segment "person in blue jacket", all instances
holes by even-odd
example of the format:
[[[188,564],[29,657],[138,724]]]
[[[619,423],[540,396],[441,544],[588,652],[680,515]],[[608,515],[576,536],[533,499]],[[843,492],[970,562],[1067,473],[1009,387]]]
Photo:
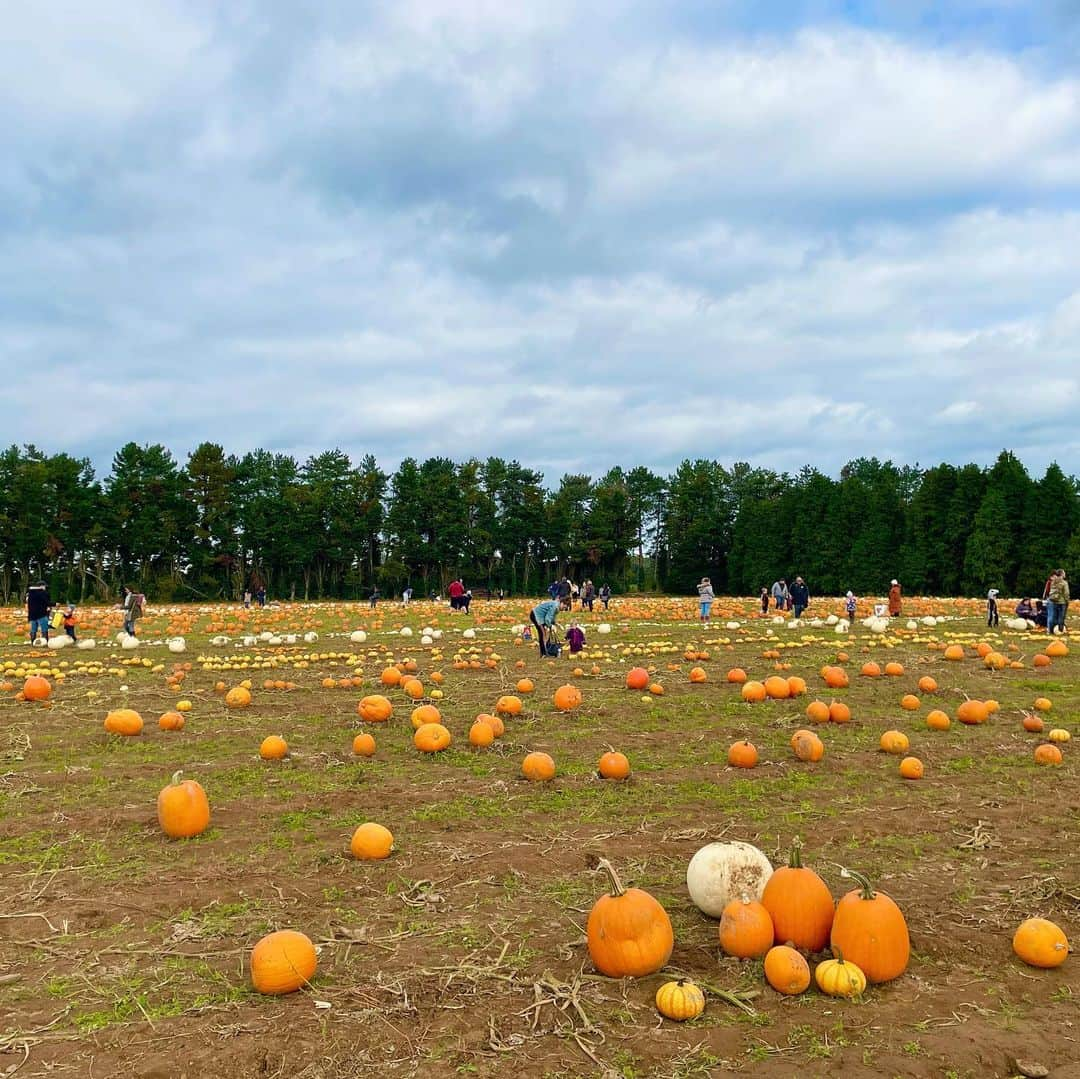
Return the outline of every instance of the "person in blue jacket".
[[[540,603],[530,611],[530,621],[536,627],[539,650],[542,657],[546,655],[545,649],[546,645],[545,628],[549,636],[556,627],[556,621],[560,608],[559,601],[552,599]]]

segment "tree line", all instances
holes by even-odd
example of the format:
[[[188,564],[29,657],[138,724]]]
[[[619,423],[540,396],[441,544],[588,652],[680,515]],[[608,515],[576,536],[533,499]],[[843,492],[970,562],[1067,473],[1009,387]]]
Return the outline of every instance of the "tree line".
[[[539,594],[556,574],[609,583],[613,589],[690,593],[705,574],[719,593],[753,594],[779,577],[803,576],[815,594],[880,594],[896,576],[910,593],[981,596],[992,586],[1006,594],[1037,593],[1052,567],[1080,568],[1080,498],[1077,481],[1053,464],[1037,479],[1007,450],[988,468],[943,463],[926,469],[863,457],[848,463],[835,478],[808,466],[793,475],[742,464],[688,459],[666,477],[644,467],[613,468],[598,478],[573,473],[546,487],[541,473],[512,460],[407,459],[389,474],[368,454],[355,463],[337,448],[305,460],[258,449],[236,457],[207,441],[180,463],[161,445],[126,444],[115,454],[109,474],[100,480],[88,460],[14,445],[0,455],[0,593],[5,603],[17,602],[32,579],[45,578],[58,600],[114,597],[125,582],[158,601],[238,599],[246,589],[264,588],[279,598],[360,598],[376,587],[387,596],[411,584],[418,596],[439,593],[459,574],[475,589],[502,589],[511,594]]]

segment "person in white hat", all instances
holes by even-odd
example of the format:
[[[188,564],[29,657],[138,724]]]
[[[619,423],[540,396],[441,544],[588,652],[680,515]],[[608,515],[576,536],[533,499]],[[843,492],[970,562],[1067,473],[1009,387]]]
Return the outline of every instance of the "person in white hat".
[[[709,624],[711,607],[715,596],[709,577],[703,577],[697,588],[700,607],[700,621],[704,624]]]
[[[899,583],[896,579],[892,579],[888,597],[888,612],[890,617],[898,617],[901,613],[901,588]]]

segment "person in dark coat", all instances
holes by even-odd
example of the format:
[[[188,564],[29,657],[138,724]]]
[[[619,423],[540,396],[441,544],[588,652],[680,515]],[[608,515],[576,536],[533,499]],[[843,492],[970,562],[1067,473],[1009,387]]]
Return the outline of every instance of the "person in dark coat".
[[[808,588],[803,580],[801,576],[797,576],[789,591],[793,612],[795,618],[800,618],[809,604],[809,595]]]
[[[43,635],[45,641],[49,641],[50,618],[52,603],[47,586],[43,581],[39,581],[29,587],[26,594],[27,618],[29,625],[30,643],[34,643],[39,632]]]

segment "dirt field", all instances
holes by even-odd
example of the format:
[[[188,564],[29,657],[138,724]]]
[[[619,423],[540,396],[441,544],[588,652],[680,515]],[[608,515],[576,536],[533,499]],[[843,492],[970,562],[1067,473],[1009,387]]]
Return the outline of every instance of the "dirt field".
[[[31,651],[14,610],[0,657],[13,688],[0,696],[0,1076],[303,1077],[476,1075],[682,1077],[724,1074],[978,1077],[1017,1075],[1015,1060],[1040,1062],[1057,1079],[1080,1076],[1080,959],[1048,972],[1023,966],[1011,953],[1012,931],[1028,915],[1051,917],[1080,942],[1080,788],[1077,765],[1080,650],[1039,670],[1030,661],[1047,640],[1006,630],[989,635],[972,606],[927,600],[908,609],[951,616],[945,623],[875,635],[857,623],[850,637],[807,624],[795,630],[748,616],[739,601],[722,601],[719,620],[703,630],[689,601],[638,600],[580,618],[590,635],[584,658],[541,661],[535,648],[515,643],[510,627],[527,616],[524,603],[476,604],[470,617],[426,604],[403,610],[330,603],[250,612],[170,608],[141,622],[142,648],[123,652],[115,643],[116,613],[86,611],[80,633],[98,637],[95,650]],[[810,992],[784,999],[765,984],[761,964],[722,956],[716,926],[690,903],[684,877],[692,854],[712,838],[746,839],[781,865],[794,835],[837,897],[848,889],[839,867],[861,868],[903,908],[914,945],[908,973],[850,1003]],[[662,976],[616,982],[593,973],[582,928],[603,883],[588,864],[599,853],[665,904],[676,933],[669,973],[689,975],[710,991],[705,1015],[688,1025],[661,1020],[652,1001]],[[442,754],[422,755],[412,746],[411,701],[395,688],[389,724],[362,725],[355,708],[389,661],[414,660],[427,690],[444,674],[438,706],[456,741]],[[257,938],[275,928],[301,929],[321,947],[314,985],[284,998],[252,992],[246,962]],[[213,809],[210,829],[192,841],[168,841],[156,822],[155,795],[178,767],[205,786]],[[738,665],[755,678],[775,673],[770,647],[810,686],[806,697],[748,705],[724,675]],[[817,765],[796,761],[788,742],[811,699],[849,703],[854,721],[820,726],[827,754]],[[1051,724],[1072,730],[1061,768],[1038,767],[1020,717],[1039,695],[1052,699]],[[468,726],[527,674],[537,687],[491,749],[469,747]],[[347,853],[350,833],[366,819],[391,828],[397,849],[385,862],[358,862]],[[888,728],[905,730],[927,773],[909,783],[877,742]],[[65,671],[46,704],[14,699],[32,662]],[[538,748],[553,754],[559,774],[550,784],[530,784],[519,776],[522,756]],[[140,737],[107,736],[101,725],[108,710],[127,705],[148,721]],[[624,784],[597,779],[596,760],[610,745],[628,754],[634,773]],[[982,727],[954,722],[963,695],[999,700],[1001,709]],[[748,772],[726,766],[728,745],[744,735],[758,746],[762,763]],[[625,673],[636,663],[654,667],[663,697],[626,690]],[[827,691],[818,670],[845,649],[851,688]],[[985,640],[1025,667],[991,672],[969,646]],[[234,684],[252,679],[252,706],[228,711],[214,683]],[[898,700],[929,672],[940,684],[916,712],[901,711]],[[183,732],[162,732],[156,719],[183,698],[193,703]],[[318,631],[318,641],[243,646],[241,636]],[[569,680],[585,695],[576,713],[556,714],[551,694]],[[259,760],[260,739],[280,732],[292,750],[280,763]],[[689,684],[686,648],[708,651],[706,684]],[[379,742],[375,758],[354,758],[351,737],[366,726]],[[903,663],[902,677],[860,677],[866,659]],[[948,732],[926,730],[925,714],[939,706],[955,718]],[[933,644],[967,644],[963,662],[947,662]],[[473,647],[480,669],[455,669],[455,655]],[[171,655],[161,639],[182,631],[188,651]],[[178,662],[192,665],[179,686],[165,682]],[[361,671],[365,685],[323,687]],[[430,647],[420,643],[424,625],[444,632]],[[296,689],[262,688],[266,678],[295,682]]]

